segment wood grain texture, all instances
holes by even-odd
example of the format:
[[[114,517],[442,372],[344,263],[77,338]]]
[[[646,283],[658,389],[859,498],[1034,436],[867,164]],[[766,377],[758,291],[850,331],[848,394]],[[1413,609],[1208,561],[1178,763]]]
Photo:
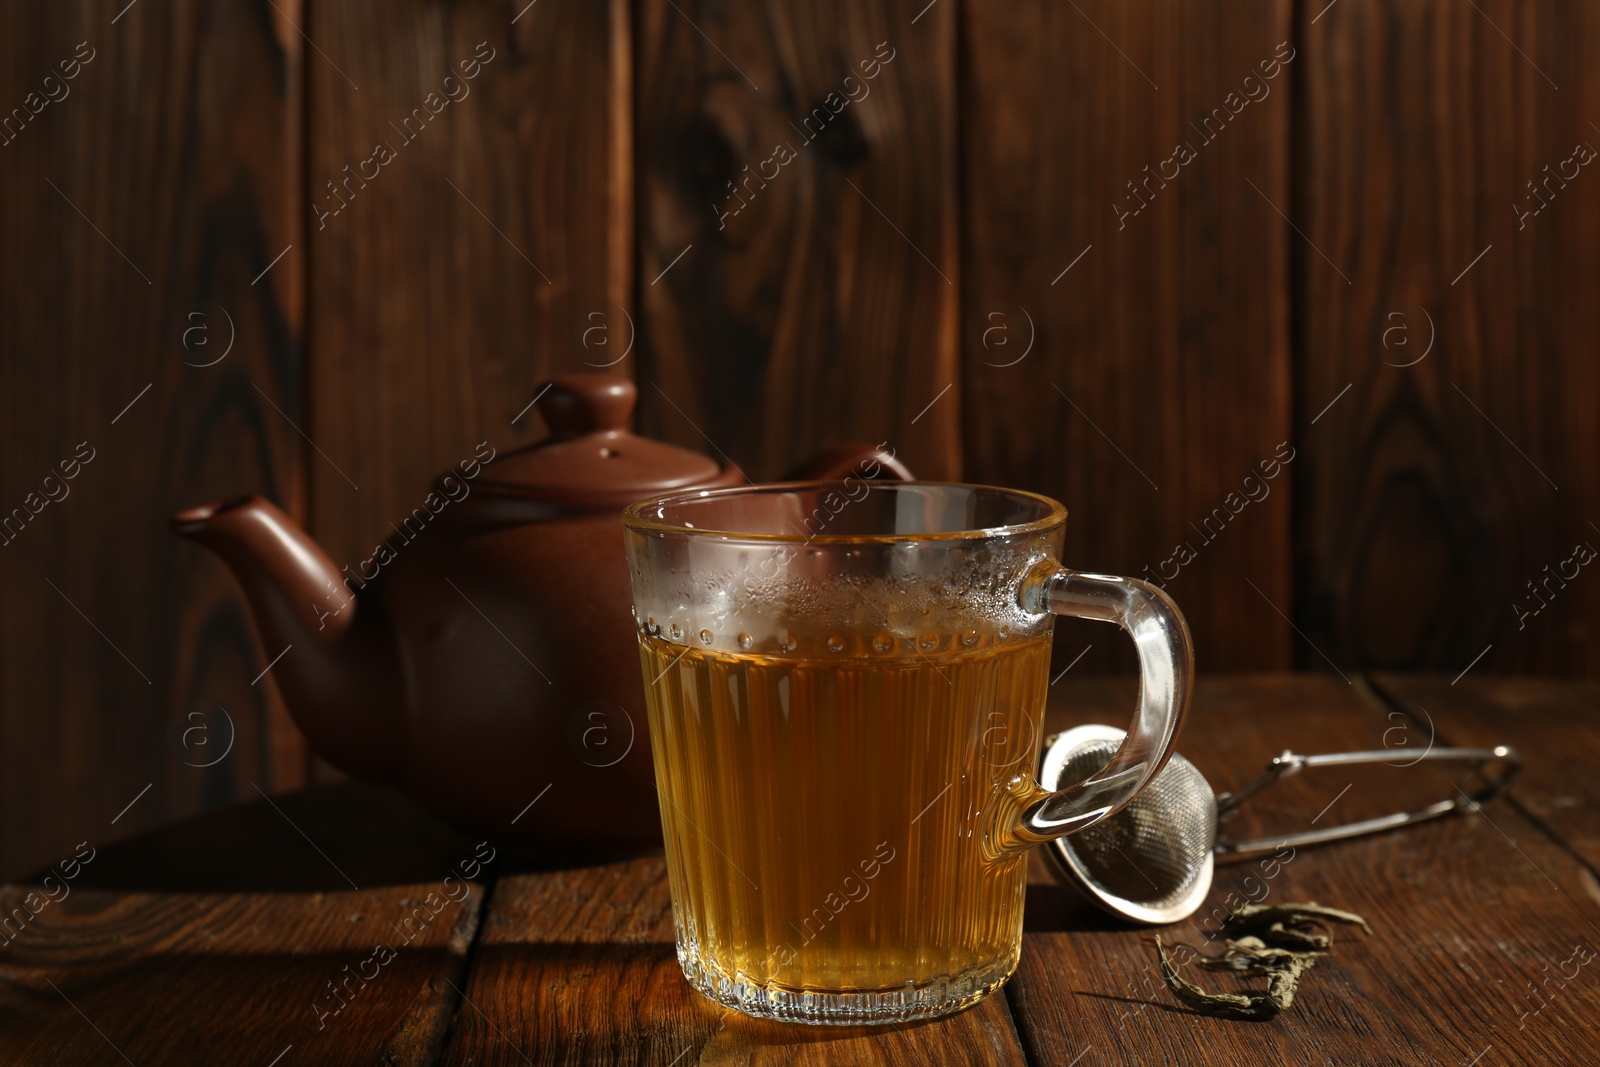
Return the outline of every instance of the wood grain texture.
[[[1479,814],[1445,819],[1401,832],[1300,851],[1267,876],[1256,862],[1221,866],[1211,896],[1194,919],[1161,932],[1199,947],[1211,910],[1234,900],[1313,901],[1357,911],[1372,922],[1374,937],[1339,930],[1335,952],[1305,979],[1292,1010],[1267,1025],[1206,1019],[1180,1008],[1160,984],[1147,931],[1112,929],[1069,895],[1035,911],[1019,973],[1007,989],[1035,1060],[1085,1065],[1298,1062],[1386,1064],[1584,1062],[1591,1056],[1587,1023],[1600,1003],[1600,982],[1575,962],[1550,985],[1541,1008],[1528,987],[1555,975],[1579,943],[1595,949],[1600,904],[1583,892],[1584,872],[1563,849],[1511,805],[1493,804]],[[1267,678],[1210,678],[1197,688],[1195,714],[1179,746],[1218,790],[1238,788],[1286,746],[1302,753],[1392,747],[1400,754],[1424,739],[1389,733],[1395,722],[1378,699],[1329,675]],[[1407,798],[1435,801],[1440,783],[1409,769],[1379,768],[1367,775],[1332,769],[1284,781],[1248,805],[1262,833],[1285,832],[1397,810]],[[1121,721],[1133,703],[1132,687],[1107,683],[1072,688],[1051,715],[1052,722]],[[1068,894],[1060,887],[1035,886],[1041,899]],[[1189,976],[1211,989],[1223,989],[1216,976]],[[1451,714],[1443,706],[1433,709],[1442,723]]]
[[[1329,656],[1358,667],[1459,672],[1492,644],[1477,669],[1594,674],[1600,666],[1600,643],[1592,621],[1600,604],[1600,584],[1568,562],[1579,542],[1600,548],[1591,501],[1600,485],[1600,443],[1592,429],[1600,372],[1590,355],[1600,334],[1600,311],[1588,296],[1600,275],[1600,180],[1569,161],[1577,144],[1600,148],[1600,83],[1586,61],[1600,37],[1600,12],[1582,3],[1483,3],[1340,4],[1304,33],[1303,192],[1296,210],[1308,241],[1296,245],[1304,317],[1297,422],[1306,450],[1302,625]],[[1526,583],[1544,583],[1549,569],[1568,573],[1535,596]],[[1558,176],[1535,196],[1527,183],[1545,181],[1547,165]]]
[[[1020,486],[1057,497],[1069,508],[1068,565],[1164,582],[1186,611],[1203,669],[1282,668],[1289,663],[1293,634],[1279,611],[1291,612],[1291,490],[1298,464],[1258,477],[1291,436],[1287,226],[1277,210],[1289,207],[1290,86],[1300,60],[1280,63],[1291,36],[1289,0],[1142,5],[971,2],[962,7],[963,263],[962,365],[965,472],[969,481]],[[1098,628],[1070,622],[1058,627],[1057,660],[1063,666],[1091,643],[1080,670],[1132,664],[1130,650]]]
[[[960,1015],[917,1025],[865,1027],[802,1027],[752,1019],[712,1003],[692,990],[683,976],[674,951],[672,919],[664,859],[653,858],[575,870],[501,879],[476,952],[470,981],[444,1061],[448,1064],[682,1064],[949,1064],[1022,1065],[1025,1061],[1003,997],[991,997]]]
[[[450,4],[406,0],[400,3],[314,4],[307,32],[323,52],[309,59],[310,343],[314,363],[310,436],[322,450],[311,466],[316,533],[339,565],[365,559],[440,476],[486,440],[500,451],[542,435],[537,414],[525,410],[542,379],[611,363],[625,350],[631,311],[628,25],[625,2],[546,0],[533,5],[487,0]],[[464,78],[460,63],[480,60],[475,78]],[[385,164],[373,153],[380,144],[393,154]]]
[[[1511,789],[1513,802],[1581,857],[1592,872],[1600,872],[1600,786],[1593,769],[1600,764],[1600,734],[1592,726],[1600,720],[1600,686],[1595,683],[1497,677],[1464,680],[1453,686],[1444,676],[1380,675],[1374,682],[1381,693],[1417,723],[1419,737],[1437,736],[1438,743],[1487,747],[1510,743],[1524,755],[1524,772]],[[1590,895],[1600,897],[1600,880],[1589,884]]]
[[[104,847],[68,845],[48,865],[0,894],[0,1055],[9,1063],[119,1063],[118,1051],[135,1063],[216,1063],[221,1049],[230,1061],[266,1064],[293,1046],[282,1062],[432,1064],[438,1059],[491,878],[513,861],[463,837],[390,790],[346,781],[234,806]],[[392,960],[373,953],[378,943],[394,951]]]
[[[954,5],[897,1],[753,4],[642,0],[637,4],[638,70],[642,428],[648,433],[733,459],[755,480],[776,478],[809,455],[844,440],[887,442],[920,477],[949,479],[960,474],[957,316]]]
[[[17,1063],[112,1063],[121,1055],[134,1063],[216,1063],[221,1049],[237,1062],[267,1063],[290,1047],[300,1062],[432,1064],[455,1000],[464,954],[476,926],[481,893],[434,913],[426,902],[435,885],[325,894],[153,895],[78,891],[42,909],[9,944],[0,960],[0,1017],[0,1054]],[[22,888],[0,895],[7,913],[22,906]],[[380,943],[391,950],[388,956],[374,952]]]
[[[265,492],[304,514],[301,440],[252,386],[268,391],[291,416],[300,417],[303,268],[298,248],[261,273],[299,235],[300,39],[267,5],[182,2],[132,7],[116,22],[105,4],[16,5],[0,16],[0,208],[0,286],[8,312],[0,317],[0,415],[9,436],[0,457],[0,512],[13,523],[0,538],[0,809],[14,814],[0,838],[0,877],[44,862],[75,841],[108,839],[250,794],[252,782],[283,789],[304,781],[304,749],[273,695],[249,682],[262,668],[242,599],[220,565],[166,533],[166,517],[179,508],[244,492]],[[73,463],[77,477],[62,481],[62,462]]]

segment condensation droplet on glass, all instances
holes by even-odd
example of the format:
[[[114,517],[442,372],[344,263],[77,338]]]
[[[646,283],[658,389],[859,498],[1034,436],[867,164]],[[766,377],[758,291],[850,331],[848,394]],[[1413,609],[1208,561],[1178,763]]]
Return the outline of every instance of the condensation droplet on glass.
[[[797,648],[798,644],[797,640],[789,635],[785,634],[781,639],[779,645],[781,651],[786,652],[792,652]]]
[[[978,640],[978,632],[974,629],[969,629],[961,638],[963,646],[972,647]]]
[[[673,623],[670,628],[669,632],[671,637],[675,640],[683,639],[684,633],[683,628],[678,623]]]
[[[702,643],[708,645],[712,643],[713,637],[712,632],[708,629],[702,629],[699,633],[699,638]]]
[[[660,628],[653,616],[646,616],[645,625],[647,633],[654,635],[659,634]]]
[[[873,648],[880,653],[885,653],[890,651],[893,647],[893,643],[890,637],[886,635],[878,635],[873,638]]]
[[[1001,626],[997,634],[999,640],[1004,641],[1008,639],[1010,635],[1009,627]]]
[[[747,650],[753,647],[754,641],[753,637],[748,633],[741,632],[737,636],[737,641],[740,647]]]
[[[932,650],[938,643],[938,636],[930,632],[922,634],[918,640],[919,646],[924,650]]]
[[[845,644],[844,640],[840,637],[835,635],[827,638],[826,643],[827,649],[831,652],[837,653],[843,651]]]

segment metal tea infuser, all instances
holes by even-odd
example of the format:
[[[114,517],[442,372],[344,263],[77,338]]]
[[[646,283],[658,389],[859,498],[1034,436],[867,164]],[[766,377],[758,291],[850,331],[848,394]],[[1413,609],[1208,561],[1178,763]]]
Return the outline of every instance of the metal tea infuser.
[[[1508,745],[1491,748],[1432,748],[1399,767],[1409,767],[1424,760],[1471,763],[1473,769],[1459,781],[1458,795],[1417,810],[1271,838],[1237,841],[1224,837],[1219,826],[1243,801],[1273,783],[1309,768],[1379,763],[1397,766],[1395,749],[1302,756],[1287,750],[1272,760],[1263,776],[1235,792],[1218,795],[1195,766],[1176,752],[1150,785],[1121,811],[1083,831],[1054,840],[1047,852],[1059,874],[1086,894],[1097,905],[1116,916],[1151,925],[1178,922],[1196,911],[1210,890],[1217,856],[1243,857],[1286,847],[1298,848],[1403,827],[1461,810],[1473,810],[1501,793],[1521,768],[1521,755]],[[1123,740],[1125,730],[1105,725],[1084,725],[1047,738],[1039,782],[1051,792],[1084,779],[1104,767]],[[1465,787],[1480,776],[1483,781],[1470,793]]]

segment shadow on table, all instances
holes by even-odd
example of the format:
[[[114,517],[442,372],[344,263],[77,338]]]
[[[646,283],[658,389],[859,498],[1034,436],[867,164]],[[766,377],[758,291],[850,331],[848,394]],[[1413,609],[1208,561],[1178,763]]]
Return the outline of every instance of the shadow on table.
[[[1030,882],[1026,889],[1024,920],[1024,933],[1085,932],[1116,932],[1129,930],[1133,924],[1115,918],[1102,911],[1071,886],[1053,883]]]
[[[438,882],[473,857],[478,841],[422,810],[398,790],[355,782],[316,785],[294,793],[242,804],[203,815],[98,848],[74,882],[76,888],[157,892],[329,892]],[[552,853],[533,857],[496,842],[497,856],[487,870],[494,876],[593,865],[609,857]],[[39,884],[44,871],[18,881]]]

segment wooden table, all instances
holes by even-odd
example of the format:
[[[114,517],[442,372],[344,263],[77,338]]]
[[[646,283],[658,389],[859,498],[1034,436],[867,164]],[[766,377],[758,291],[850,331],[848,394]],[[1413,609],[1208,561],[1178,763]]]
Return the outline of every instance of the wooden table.
[[[12,922],[0,944],[0,1062],[26,1064],[543,1064],[906,1063],[1092,1065],[1109,1064],[1575,1064],[1600,1062],[1600,968],[1586,966],[1600,944],[1600,684],[1317,675],[1208,678],[1198,686],[1196,712],[1180,746],[1220,791],[1243,784],[1286,746],[1302,753],[1392,747],[1399,765],[1434,744],[1519,745],[1528,763],[1509,800],[1407,831],[1300,852],[1268,878],[1256,863],[1223,866],[1201,920],[1232,893],[1276,901],[1319,901],[1366,915],[1375,936],[1340,931],[1334,954],[1310,974],[1292,1011],[1267,1024],[1215,1021],[1179,1008],[1157,980],[1149,934],[1101,917],[1035,865],[1021,969],[1003,991],[955,1017],[913,1025],[842,1029],[775,1025],[724,1011],[693,993],[677,970],[662,859],[651,857],[563,869],[496,855],[467,880],[476,847],[390,791],[349,783],[256,802],[98,850],[78,866],[0,893]],[[1253,821],[1285,832],[1439,799],[1450,783],[1424,765],[1359,774],[1335,770],[1288,780],[1254,804]],[[1051,724],[1123,720],[1134,694],[1129,683],[1108,679],[1056,687]],[[1198,926],[1186,922],[1163,934],[1198,944]],[[30,892],[35,916],[14,918]]]

